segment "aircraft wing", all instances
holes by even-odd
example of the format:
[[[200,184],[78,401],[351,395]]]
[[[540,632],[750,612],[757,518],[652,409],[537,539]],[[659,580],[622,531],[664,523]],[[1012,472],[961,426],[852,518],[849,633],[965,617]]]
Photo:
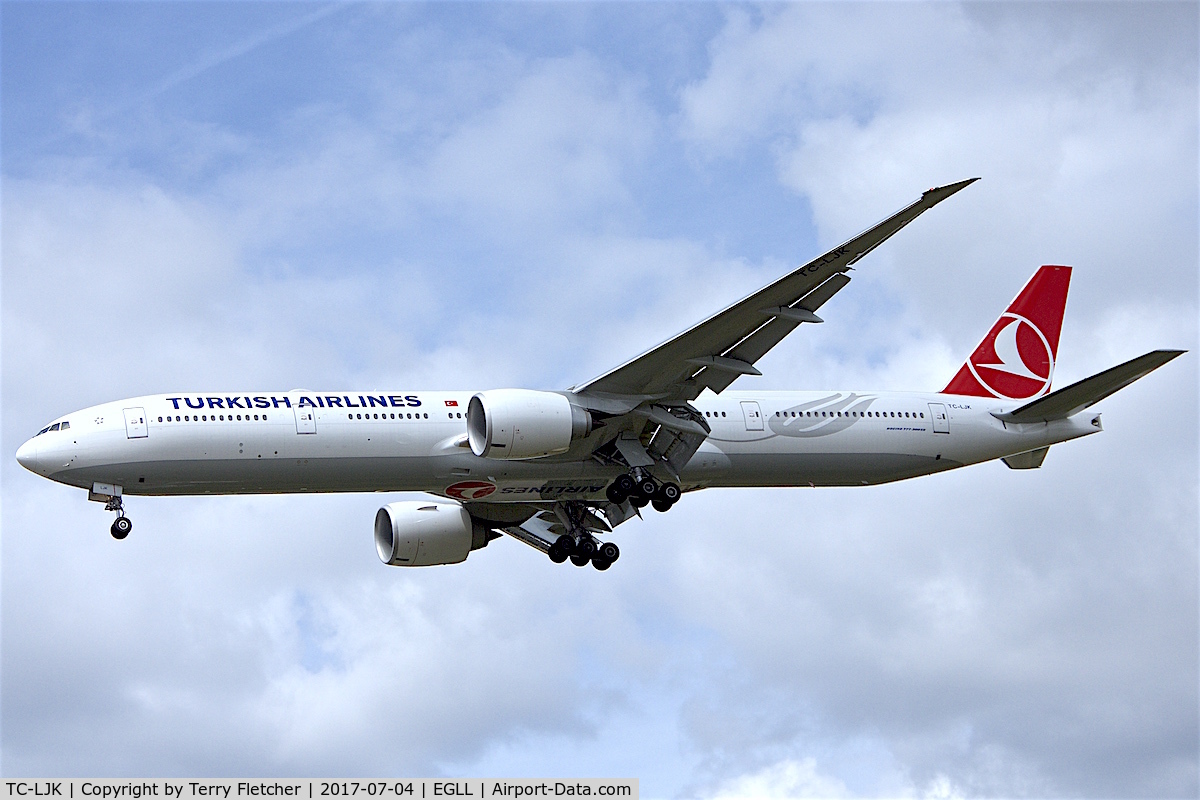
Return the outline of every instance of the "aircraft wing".
[[[1085,409],[1125,387],[1187,351],[1180,350],[1155,350],[1046,395],[1010,412],[994,415],[1005,422],[1023,423],[1040,422],[1066,418]]]
[[[577,393],[630,396],[669,402],[685,402],[696,398],[705,387],[719,393],[729,386],[740,374],[761,375],[753,364],[803,322],[821,322],[814,312],[851,280],[846,274],[851,266],[925,211],[979,179],[975,178],[927,190],[918,200],[869,229],[760,290],[636,358],[572,390]]]

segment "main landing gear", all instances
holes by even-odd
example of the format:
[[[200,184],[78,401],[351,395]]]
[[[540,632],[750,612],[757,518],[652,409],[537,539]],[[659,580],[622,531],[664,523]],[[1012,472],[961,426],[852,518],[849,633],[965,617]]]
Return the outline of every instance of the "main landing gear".
[[[606,490],[606,497],[613,503],[620,504],[627,500],[636,508],[641,508],[650,503],[656,511],[665,512],[681,497],[681,490],[677,484],[669,482],[660,484],[650,475],[643,470],[637,469],[632,472],[618,476]]]
[[[589,534],[582,535],[578,540],[564,533],[550,546],[549,557],[554,563],[562,563],[569,558],[574,565],[581,567],[585,566],[590,562],[596,570],[606,571],[620,556],[619,548],[615,543],[609,542],[600,543]]]
[[[105,510],[117,512],[117,517],[110,528],[110,532],[113,537],[118,540],[122,540],[127,537],[132,529],[132,523],[130,519],[125,516],[121,496],[114,496],[106,503]]]

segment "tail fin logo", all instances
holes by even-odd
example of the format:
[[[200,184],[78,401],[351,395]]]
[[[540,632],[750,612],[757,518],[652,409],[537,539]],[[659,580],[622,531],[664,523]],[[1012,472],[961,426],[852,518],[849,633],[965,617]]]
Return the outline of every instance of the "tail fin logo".
[[[1050,390],[1072,269],[1066,266],[1044,265],[1033,276],[950,381],[942,393],[1013,400],[1034,399]]]
[[[981,386],[996,397],[1007,399],[1030,399],[1044,394],[1050,388],[1055,361],[1054,349],[1046,335],[1029,318],[1010,312],[1002,315],[986,338],[967,363],[969,370]]]

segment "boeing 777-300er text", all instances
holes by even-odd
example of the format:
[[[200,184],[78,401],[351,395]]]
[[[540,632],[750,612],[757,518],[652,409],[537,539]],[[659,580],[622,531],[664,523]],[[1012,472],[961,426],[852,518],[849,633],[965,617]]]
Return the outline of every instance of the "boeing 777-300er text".
[[[1071,269],[1060,265],[1040,268],[941,392],[809,391],[726,391],[739,376],[761,374],[753,365],[797,326],[822,322],[816,311],[849,283],[851,267],[920,214],[972,183],[974,179],[928,190],[915,202],[870,229],[636,358],[566,392],[497,388],[484,391],[190,392],[145,396],[98,405],[60,417],[18,448],[19,464],[52,480],[82,488],[117,514],[111,533],[120,540],[132,529],[122,504],[126,495],[416,491],[438,495],[441,500],[394,502],[377,511],[374,534],[379,557],[390,566],[456,564],[503,532],[547,554],[554,561],[606,569],[620,556],[616,543],[601,538],[648,506],[665,512],[686,492],[712,487],[865,486],[920,476],[995,459],[1014,469],[1038,468],[1051,445],[1101,431],[1100,416],[1088,408],[1184,352],[1158,349],[1054,392],[1050,390]]]

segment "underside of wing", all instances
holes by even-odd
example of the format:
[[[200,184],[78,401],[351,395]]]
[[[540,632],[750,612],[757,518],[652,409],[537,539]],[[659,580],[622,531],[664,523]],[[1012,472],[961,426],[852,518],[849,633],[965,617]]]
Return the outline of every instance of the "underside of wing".
[[[590,535],[610,533],[614,527],[639,514],[628,501],[619,504],[608,502],[586,504],[572,501],[547,501],[539,503],[502,504],[490,503],[465,503],[465,507],[472,518],[490,528],[501,531],[542,552],[548,552],[556,540],[563,535]]]
[[[635,397],[669,404],[684,403],[696,398],[705,387],[720,393],[742,374],[760,375],[754,364],[800,324],[821,322],[815,311],[851,280],[846,274],[852,265],[928,209],[979,179],[971,179],[926,191],[920,199],[847,242],[800,267],[775,282],[634,359],[593,380],[572,389],[578,395]]]

